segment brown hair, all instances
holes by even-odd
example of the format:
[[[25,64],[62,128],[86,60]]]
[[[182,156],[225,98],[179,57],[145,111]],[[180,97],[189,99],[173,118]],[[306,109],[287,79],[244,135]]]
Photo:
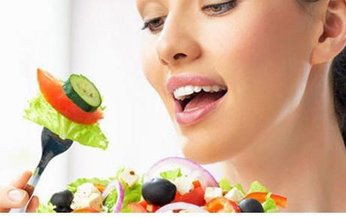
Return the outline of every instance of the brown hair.
[[[346,48],[344,48],[342,52],[334,59],[331,68],[331,73],[334,95],[334,104],[336,113],[338,118],[339,126],[341,130],[344,141],[345,143],[346,139]]]

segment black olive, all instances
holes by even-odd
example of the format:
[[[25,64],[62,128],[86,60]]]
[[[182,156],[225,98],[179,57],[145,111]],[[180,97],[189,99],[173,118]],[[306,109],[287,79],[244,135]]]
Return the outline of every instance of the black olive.
[[[71,212],[72,210],[70,207],[71,204],[73,200],[73,193],[68,190],[64,190],[66,191],[59,192],[54,194],[53,195],[50,200],[51,203],[56,207],[55,210],[57,212]]]
[[[56,207],[54,210],[58,213],[69,213],[73,211],[70,207]]]
[[[175,197],[176,191],[177,189],[175,185],[168,180],[159,178],[155,178],[145,183],[142,188],[142,195],[145,200],[150,204],[158,206],[162,206],[167,204],[173,201]]]
[[[240,208],[242,212],[246,212],[251,213],[251,212],[256,213],[264,212],[264,210],[261,203],[258,201],[254,199],[248,198],[250,199],[245,199],[240,202],[239,205]]]

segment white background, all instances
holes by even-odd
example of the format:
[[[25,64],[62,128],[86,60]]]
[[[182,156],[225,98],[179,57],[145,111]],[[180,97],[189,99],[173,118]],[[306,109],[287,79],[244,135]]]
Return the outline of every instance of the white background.
[[[80,177],[108,177],[113,175],[120,166],[132,167],[143,174],[155,161],[168,156],[181,156],[178,137],[162,103],[158,96],[145,80],[140,66],[141,20],[136,11],[135,0],[0,0],[0,60],[1,80],[0,91],[1,95],[0,112],[1,116],[0,131],[0,183],[7,183],[25,169],[33,170],[40,158],[40,137],[41,127],[22,118],[23,112],[29,100],[38,93],[36,78],[36,67],[42,67],[61,79],[66,79],[68,73],[84,73],[98,86],[104,97],[104,104],[107,108],[101,126],[110,141],[109,149],[105,151],[74,144],[69,151],[53,160],[46,170],[36,191],[43,201],[47,201],[52,193],[63,190],[68,182]],[[221,175],[218,165],[207,166],[219,179]]]

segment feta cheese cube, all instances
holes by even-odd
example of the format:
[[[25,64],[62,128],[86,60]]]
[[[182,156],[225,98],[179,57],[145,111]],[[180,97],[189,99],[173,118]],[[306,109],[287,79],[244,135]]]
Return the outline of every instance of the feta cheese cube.
[[[223,192],[221,188],[217,187],[207,187],[205,191],[205,193],[204,198],[206,202],[208,202],[215,198],[222,197],[223,197]]]
[[[189,192],[194,188],[192,179],[188,177],[184,176],[183,176],[176,178],[173,182],[173,183],[176,187],[179,194],[183,195]]]
[[[103,203],[102,196],[99,194],[93,193],[90,197],[89,195],[88,203],[89,207],[94,209],[98,211],[101,211]]]
[[[76,193],[74,194],[74,198],[72,204],[71,203],[71,208],[75,210],[77,209],[88,208],[86,207],[92,208],[98,211],[101,211],[102,207],[102,196],[100,191],[91,183],[86,183],[78,187]]]
[[[227,198],[227,199],[235,202],[239,202],[245,197],[243,193],[239,190],[236,188],[232,188],[231,190],[226,193],[225,198]]]
[[[138,182],[139,178],[139,177],[135,172],[134,170],[130,169],[126,169],[120,174],[119,178],[130,187],[134,185]]]

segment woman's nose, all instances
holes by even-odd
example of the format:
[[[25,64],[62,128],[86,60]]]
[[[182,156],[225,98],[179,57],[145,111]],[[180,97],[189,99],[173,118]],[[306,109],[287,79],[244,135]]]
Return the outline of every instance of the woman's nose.
[[[170,66],[178,65],[184,63],[191,62],[197,59],[201,56],[201,48],[195,37],[196,37],[194,30],[188,24],[184,22],[179,23],[173,20],[169,21],[167,19],[164,27],[158,39],[157,45],[156,49],[161,63],[165,65],[172,65]]]

